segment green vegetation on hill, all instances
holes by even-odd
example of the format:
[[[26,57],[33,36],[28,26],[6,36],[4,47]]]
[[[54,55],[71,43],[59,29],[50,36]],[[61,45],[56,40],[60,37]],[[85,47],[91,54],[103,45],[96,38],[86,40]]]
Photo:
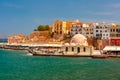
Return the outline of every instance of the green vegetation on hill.
[[[37,27],[38,28],[33,31],[49,31],[50,29],[49,25],[40,25]]]

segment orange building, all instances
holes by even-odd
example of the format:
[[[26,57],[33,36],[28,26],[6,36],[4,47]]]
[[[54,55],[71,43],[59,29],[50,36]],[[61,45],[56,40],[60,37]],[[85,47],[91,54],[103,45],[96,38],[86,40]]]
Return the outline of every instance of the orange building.
[[[52,30],[54,33],[59,34],[63,34],[63,21],[59,20],[56,20],[54,23]]]
[[[10,44],[14,44],[25,43],[25,40],[28,38],[24,35],[20,34],[14,34],[16,35],[9,36],[8,39],[8,43]]]
[[[53,27],[52,28],[52,32],[53,32],[59,35],[66,34],[70,33],[70,30],[73,24],[77,24],[76,25],[80,24],[80,25],[84,23],[77,20],[75,21],[68,21],[56,20],[54,23]]]
[[[80,23],[80,25],[84,23],[77,20],[75,21],[68,21],[56,20],[53,25],[52,30],[53,39],[54,37],[56,41],[57,39],[59,41],[63,39],[65,35],[69,34],[70,35],[71,28],[73,24],[79,25]]]

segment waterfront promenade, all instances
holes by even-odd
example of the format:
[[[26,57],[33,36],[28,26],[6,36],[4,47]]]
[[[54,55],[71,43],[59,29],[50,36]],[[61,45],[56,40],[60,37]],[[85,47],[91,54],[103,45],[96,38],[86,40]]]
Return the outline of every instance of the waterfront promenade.
[[[33,47],[36,48],[40,46],[41,45],[33,45],[29,44],[31,45],[27,44],[24,44],[20,45],[22,44],[15,45],[11,44],[13,45],[9,45],[6,43],[2,43],[1,45],[0,43],[0,47],[1,49],[5,49],[18,50],[25,50],[29,52],[35,56],[53,56],[66,57],[86,57],[99,58],[104,59],[109,57],[116,58],[120,58],[120,55],[115,56],[117,55],[105,55],[101,54],[99,50],[94,50],[93,54],[90,55],[86,54],[79,54],[75,55],[71,54],[73,55],[69,54],[62,54],[58,52],[57,52],[54,54],[49,54],[51,53],[45,54],[47,53],[42,53],[38,52],[40,53],[35,53],[35,51],[28,51],[30,50],[29,47]],[[50,46],[52,46],[51,44]],[[45,47],[45,44],[44,45]],[[48,45],[48,44],[47,43],[47,45]],[[43,46],[43,45],[42,44],[42,46]],[[54,46],[55,46],[55,45],[54,44]],[[60,46],[60,45],[59,44],[59,46]]]

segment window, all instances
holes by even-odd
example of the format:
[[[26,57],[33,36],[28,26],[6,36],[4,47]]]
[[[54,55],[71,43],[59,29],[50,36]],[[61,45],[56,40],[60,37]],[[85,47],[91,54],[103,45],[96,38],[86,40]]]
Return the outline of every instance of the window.
[[[96,26],[96,29],[99,29],[99,26]]]
[[[116,29],[116,32],[118,32],[118,29]]]
[[[68,52],[68,47],[66,47],[66,52]]]
[[[113,29],[113,32],[115,32],[115,29]]]
[[[80,47],[78,47],[77,50],[78,54],[80,51]]]
[[[86,48],[84,46],[83,51],[86,52]]]
[[[116,37],[116,34],[110,34],[110,37]]]
[[[116,34],[116,37],[120,36],[118,35],[120,34]]]
[[[74,47],[72,47],[72,52],[74,52]]]
[[[81,31],[81,29],[78,30]]]
[[[98,30],[95,31],[98,32]]]
[[[112,33],[112,28],[111,31]]]
[[[100,34],[96,34],[96,37],[100,36],[98,35]]]
[[[90,33],[93,34],[93,32]]]
[[[60,34],[62,34],[62,31],[60,31]]]
[[[118,32],[120,32],[120,29],[118,29]]]
[[[89,34],[89,32],[85,33],[88,34]]]

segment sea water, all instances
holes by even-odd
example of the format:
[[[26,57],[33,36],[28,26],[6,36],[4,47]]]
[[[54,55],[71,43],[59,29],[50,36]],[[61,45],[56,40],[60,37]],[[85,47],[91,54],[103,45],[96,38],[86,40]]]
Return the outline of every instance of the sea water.
[[[5,43],[9,41],[6,39],[0,39],[0,43],[4,43],[3,42]]]
[[[53,56],[48,57],[38,56],[34,56],[30,55],[30,53],[22,51],[6,50],[0,50],[0,80],[120,80],[120,59],[111,59],[113,58],[107,59],[98,59],[84,58],[78,57],[80,58],[64,57],[51,57]]]

